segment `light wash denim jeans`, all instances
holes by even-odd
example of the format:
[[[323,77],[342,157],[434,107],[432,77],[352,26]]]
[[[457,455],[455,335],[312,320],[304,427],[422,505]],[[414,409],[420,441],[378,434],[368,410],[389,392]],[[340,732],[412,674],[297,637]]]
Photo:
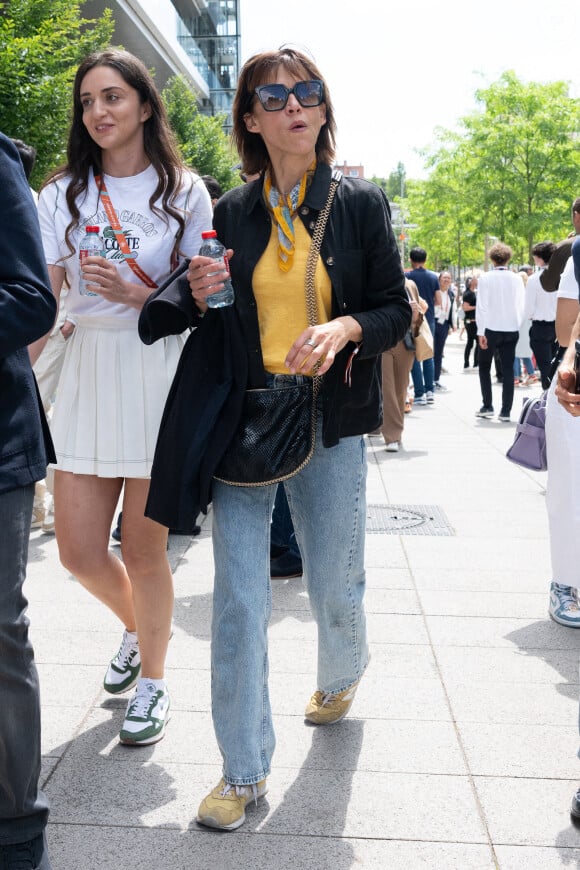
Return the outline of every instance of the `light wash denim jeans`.
[[[22,591],[26,570],[34,490],[34,484],[0,494],[0,642],[0,845],[24,842],[44,832],[48,817],[48,801],[38,787],[41,765],[40,734],[40,707],[38,677],[33,658],[33,650],[28,637],[28,620],[25,614],[27,603]]]
[[[212,530],[215,566],[212,630],[212,710],[215,732],[224,762],[224,780],[237,785],[257,783],[269,774],[275,742],[268,688],[268,656],[267,633],[272,604],[269,566],[270,521],[277,485],[262,487],[236,487],[214,481]],[[362,436],[344,438],[332,448],[323,448],[320,418],[315,452],[307,467],[284,484],[304,565],[304,575],[312,612],[318,627],[318,680],[316,688],[326,692],[340,692],[359,679],[367,666],[368,654],[363,598],[365,587],[364,554],[366,507],[366,446]],[[295,700],[300,709],[308,697]]]

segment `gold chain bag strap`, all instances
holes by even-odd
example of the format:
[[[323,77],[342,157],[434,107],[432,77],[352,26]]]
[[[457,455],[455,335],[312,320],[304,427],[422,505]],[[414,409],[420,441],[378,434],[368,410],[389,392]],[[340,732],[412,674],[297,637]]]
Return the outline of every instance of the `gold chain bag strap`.
[[[264,486],[284,481],[301,471],[309,462],[314,452],[317,423],[317,401],[322,379],[316,375],[304,383],[272,388],[246,390],[241,420],[215,475],[216,480],[235,486]],[[311,326],[317,324],[317,305],[314,284],[315,271],[327,221],[340,177],[333,175],[325,206],[318,216],[311,241],[305,272],[305,287],[308,321]]]

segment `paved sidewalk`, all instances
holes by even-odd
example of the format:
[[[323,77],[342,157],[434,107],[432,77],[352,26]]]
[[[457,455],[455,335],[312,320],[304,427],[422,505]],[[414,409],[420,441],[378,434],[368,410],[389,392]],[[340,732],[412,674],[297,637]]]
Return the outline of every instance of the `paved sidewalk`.
[[[580,832],[570,825],[569,802],[580,779],[577,746],[579,631],[558,626],[547,618],[550,565],[544,497],[545,475],[524,471],[504,459],[515,426],[474,418],[481,401],[477,373],[462,373],[462,343],[453,335],[445,355],[447,393],[407,416],[403,452],[388,455],[380,439],[369,439],[368,509],[372,528],[367,537],[367,609],[372,660],[348,719],[328,729],[305,726],[302,710],[315,684],[316,634],[301,581],[274,582],[271,631],[271,689],[278,743],[267,798],[248,811],[248,822],[236,833],[222,834],[198,828],[194,820],[199,801],[220,778],[220,761],[210,717],[209,631],[212,581],[211,512],[198,539],[172,537],[170,552],[175,572],[175,630],[168,659],[173,715],[165,739],[154,747],[133,749],[116,742],[127,699],[113,698],[100,689],[105,665],[119,645],[121,632],[116,620],[60,567],[54,538],[32,533],[27,591],[43,701],[44,783],[53,806],[48,834],[54,870],[221,870],[246,867],[393,870],[544,870],[580,866]],[[517,389],[514,419],[526,392]]]

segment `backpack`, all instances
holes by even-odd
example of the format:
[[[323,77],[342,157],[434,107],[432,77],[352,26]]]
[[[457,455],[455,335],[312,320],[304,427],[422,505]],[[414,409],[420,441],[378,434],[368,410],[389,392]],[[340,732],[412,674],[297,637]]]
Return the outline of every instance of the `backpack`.
[[[547,390],[538,397],[524,399],[522,410],[516,428],[516,434],[513,442],[506,453],[507,459],[525,468],[537,471],[546,471],[547,465],[545,427]]]

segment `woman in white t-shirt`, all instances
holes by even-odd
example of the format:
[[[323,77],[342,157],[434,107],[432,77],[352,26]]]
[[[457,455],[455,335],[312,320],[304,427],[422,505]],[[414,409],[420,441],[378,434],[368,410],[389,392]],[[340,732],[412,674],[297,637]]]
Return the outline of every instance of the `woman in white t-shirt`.
[[[173,610],[173,579],[166,554],[167,529],[144,517],[151,466],[161,416],[185,337],[172,336],[147,348],[141,343],[136,326],[143,302],[181,260],[199,251],[202,231],[212,226],[211,202],[203,181],[182,164],[160,97],[144,64],[127,52],[113,49],[91,55],[81,63],[74,82],[74,110],[65,166],[54,172],[41,191],[39,201],[40,224],[53,290],[58,299],[65,277],[70,287],[66,308],[78,325],[68,344],[52,422],[57,458],[55,477],[55,528],[61,561],[82,584],[113,611],[126,626],[120,649],[108,667],[103,687],[114,695],[136,687],[119,737],[122,743],[141,745],[157,742],[164,734],[170,705],[163,672]],[[88,257],[80,268],[78,244],[90,225],[97,226],[104,243],[104,257]],[[122,561],[109,550],[110,529],[122,491],[123,528]]]

